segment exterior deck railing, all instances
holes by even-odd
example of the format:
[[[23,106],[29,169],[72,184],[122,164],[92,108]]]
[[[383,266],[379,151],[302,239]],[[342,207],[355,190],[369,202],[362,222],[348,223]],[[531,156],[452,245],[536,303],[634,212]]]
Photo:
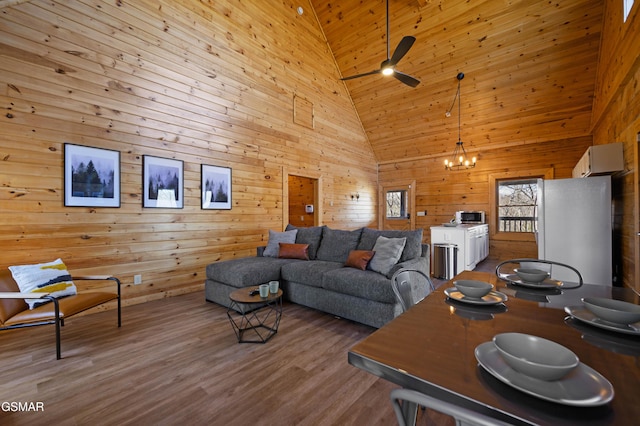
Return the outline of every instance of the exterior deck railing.
[[[500,216],[499,219],[499,231],[504,232],[533,232],[536,230],[536,226],[537,222],[535,217],[510,217]]]

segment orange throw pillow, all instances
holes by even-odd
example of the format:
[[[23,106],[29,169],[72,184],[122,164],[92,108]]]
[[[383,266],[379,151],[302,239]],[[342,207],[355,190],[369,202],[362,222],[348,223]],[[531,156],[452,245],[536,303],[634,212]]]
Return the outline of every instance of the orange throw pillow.
[[[350,267],[357,268],[355,269],[365,270],[370,260],[371,260],[375,253],[374,251],[362,250],[352,250],[349,254],[348,258],[344,266]]]
[[[279,243],[279,253],[278,257],[281,258],[296,259],[309,260],[308,249],[310,244],[299,244],[283,243]]]

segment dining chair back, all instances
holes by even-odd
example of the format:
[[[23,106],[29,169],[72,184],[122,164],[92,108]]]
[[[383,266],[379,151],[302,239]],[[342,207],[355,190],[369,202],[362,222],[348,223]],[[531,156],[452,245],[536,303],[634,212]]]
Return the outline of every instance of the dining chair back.
[[[406,410],[407,406],[403,407],[403,403],[412,403],[415,407],[419,406],[434,410],[454,418],[457,426],[497,426],[506,425],[510,424],[467,409],[449,402],[444,401],[414,390],[409,389],[399,388],[391,391],[390,397],[399,426],[415,425],[416,410]]]
[[[529,258],[519,258],[506,260],[501,262],[496,266],[495,273],[498,278],[508,281],[518,278],[514,270],[516,268],[538,269],[550,273],[550,278],[568,282],[576,285],[569,288],[576,288],[583,285],[583,277],[577,269],[569,265],[554,261],[541,259]]]
[[[420,301],[435,289],[435,288],[429,276],[420,270],[406,268],[408,269],[401,269],[394,273],[391,279],[393,290],[397,300],[402,308],[402,312],[406,311],[412,306]]]

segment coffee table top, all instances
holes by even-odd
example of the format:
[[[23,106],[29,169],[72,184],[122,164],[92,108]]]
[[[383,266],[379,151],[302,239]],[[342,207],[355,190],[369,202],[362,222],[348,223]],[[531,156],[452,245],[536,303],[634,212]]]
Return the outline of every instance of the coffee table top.
[[[283,295],[282,289],[279,289],[277,293],[269,293],[269,297],[263,298],[258,294],[250,295],[250,292],[254,290],[258,290],[259,286],[251,286],[249,287],[245,287],[231,292],[229,296],[231,300],[240,303],[250,304],[251,303],[262,303],[271,301],[276,300]]]

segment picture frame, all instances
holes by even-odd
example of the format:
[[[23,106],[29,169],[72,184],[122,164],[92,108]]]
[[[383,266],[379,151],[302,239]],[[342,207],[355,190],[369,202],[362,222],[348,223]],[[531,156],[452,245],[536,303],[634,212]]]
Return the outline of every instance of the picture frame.
[[[64,143],[64,205],[70,207],[96,207],[119,208],[121,199],[120,166],[120,151],[85,146],[68,143]]]
[[[201,164],[201,209],[215,209],[230,210],[232,207],[232,168]]]
[[[158,157],[147,155],[143,155],[143,207],[148,208],[171,208],[180,209],[184,207],[184,161]]]

